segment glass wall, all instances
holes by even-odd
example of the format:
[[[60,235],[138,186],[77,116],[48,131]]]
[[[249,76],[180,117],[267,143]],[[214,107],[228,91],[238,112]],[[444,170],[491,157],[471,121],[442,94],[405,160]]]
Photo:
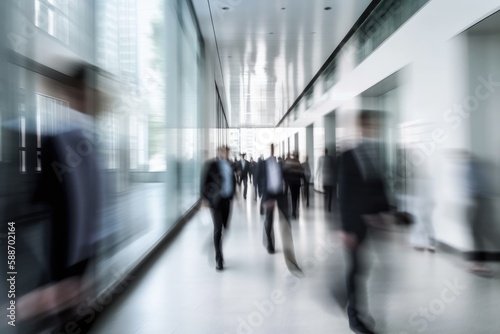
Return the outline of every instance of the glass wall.
[[[37,282],[50,260],[46,251],[56,241],[42,237],[43,230],[51,224],[50,208],[31,202],[36,184],[46,170],[42,169],[41,160],[45,152],[44,137],[59,134],[62,124],[72,123],[72,115],[86,115],[85,132],[97,154],[99,177],[88,182],[98,182],[101,212],[94,238],[98,245],[98,257],[94,272],[98,285],[97,293],[108,287],[138,263],[147,253],[198,201],[201,164],[215,152],[215,146],[228,143],[227,122],[221,97],[207,96],[218,90],[205,87],[204,47],[190,0],[104,0],[100,1],[52,0],[1,1],[0,10],[2,38],[0,57],[0,68],[5,75],[0,79],[0,182],[0,204],[2,221],[17,221],[30,253],[18,261],[31,265],[20,282]],[[77,64],[86,64],[85,93],[77,98],[73,93],[75,85],[73,74]],[[27,284],[20,283],[20,290],[26,292],[37,286]],[[217,101],[207,108],[206,100]]]
[[[98,10],[97,15],[108,18],[108,22],[101,21],[97,39],[103,43],[97,45],[96,54],[104,57],[97,59],[97,64],[112,74],[109,85],[113,87],[113,96],[108,103],[100,124],[107,124],[106,139],[102,141],[103,156],[108,160],[106,172],[107,176],[106,209],[102,223],[104,243],[102,260],[98,266],[104,277],[113,277],[112,271],[130,266],[139,259],[198,201],[201,167],[207,148],[201,134],[200,107],[204,94],[201,83],[203,79],[203,46],[190,2],[155,0],[148,1],[126,0],[109,0],[101,3],[103,13]],[[107,38],[109,29],[119,32],[117,37]],[[110,42],[115,48],[114,52],[109,51]],[[106,286],[104,279],[102,287]]]

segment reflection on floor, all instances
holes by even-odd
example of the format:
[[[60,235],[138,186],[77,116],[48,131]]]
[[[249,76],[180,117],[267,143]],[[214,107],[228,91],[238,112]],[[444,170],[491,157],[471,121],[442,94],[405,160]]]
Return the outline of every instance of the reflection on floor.
[[[344,252],[338,241],[337,215],[324,212],[321,194],[315,193],[310,208],[301,207],[298,219],[292,222],[297,258],[307,276],[299,280],[288,273],[280,246],[279,233],[277,233],[277,254],[269,255],[262,245],[263,226],[257,205],[251,191],[245,202],[241,195],[233,203],[231,225],[226,237],[224,249],[226,266],[224,272],[216,272],[211,238],[212,226],[201,211],[185,228],[174,243],[142,277],[133,278],[130,287],[93,327],[92,334],[205,333],[223,334],[244,333],[349,333],[345,312],[334,300],[343,292]],[[498,311],[500,304],[500,281],[496,278],[481,278],[468,273],[464,268],[463,261],[455,256],[438,252],[436,254],[417,252],[406,245],[406,231],[380,231],[371,246],[369,290],[369,307],[378,332],[399,334],[430,333],[444,334],[497,333],[500,326]]]

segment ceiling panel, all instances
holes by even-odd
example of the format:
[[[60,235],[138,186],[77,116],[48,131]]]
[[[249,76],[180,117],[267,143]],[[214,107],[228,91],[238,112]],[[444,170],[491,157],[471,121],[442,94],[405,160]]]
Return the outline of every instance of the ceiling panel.
[[[364,11],[371,1],[367,0],[195,0],[194,2],[203,35],[207,39],[213,39],[215,34],[226,101],[227,112],[230,126],[275,126],[281,116],[287,111]],[[325,10],[326,6],[332,9]]]

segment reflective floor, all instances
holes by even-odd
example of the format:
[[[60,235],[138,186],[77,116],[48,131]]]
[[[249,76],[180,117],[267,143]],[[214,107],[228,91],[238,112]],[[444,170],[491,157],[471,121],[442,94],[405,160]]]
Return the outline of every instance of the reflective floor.
[[[240,193],[233,203],[230,225],[224,244],[225,270],[216,273],[211,235],[213,231],[209,217],[202,211],[189,222],[173,243],[148,270],[139,277],[131,277],[126,292],[111,297],[117,300],[93,326],[91,333],[101,334],[198,333],[350,333],[345,313],[340,303],[344,288],[344,253],[339,243],[336,213],[325,213],[321,194],[315,193],[309,208],[301,206],[298,219],[292,222],[297,259],[306,275],[300,279],[290,274],[286,267],[281,247],[281,241],[277,232],[276,254],[268,255],[263,245],[263,224],[250,186],[246,202]],[[452,254],[419,252],[407,246],[407,230],[397,229],[390,231],[377,231],[370,244],[368,293],[369,307],[378,333],[410,334],[417,333],[497,333],[500,326],[498,311],[500,304],[500,281],[498,277],[484,278],[469,274],[462,259]],[[491,265],[498,273],[499,265]]]

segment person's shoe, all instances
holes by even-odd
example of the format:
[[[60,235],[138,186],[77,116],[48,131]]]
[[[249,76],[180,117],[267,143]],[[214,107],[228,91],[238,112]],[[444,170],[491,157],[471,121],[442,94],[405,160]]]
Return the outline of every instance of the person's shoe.
[[[298,265],[293,265],[290,271],[293,275],[299,278],[301,278],[305,277],[305,275],[304,273]]]
[[[479,263],[473,263],[473,264],[469,266],[468,271],[474,274],[485,277],[492,277],[493,275],[493,271],[487,266],[483,264]]]
[[[275,251],[274,247],[267,247],[267,252],[270,254],[274,254],[275,252]]]
[[[355,320],[351,321],[350,320],[349,326],[352,331],[359,334],[375,334],[375,332],[374,332],[365,326],[365,324],[358,319]]]
[[[223,269],[223,263],[222,261],[218,261],[216,266],[216,270],[218,271],[222,271]]]

